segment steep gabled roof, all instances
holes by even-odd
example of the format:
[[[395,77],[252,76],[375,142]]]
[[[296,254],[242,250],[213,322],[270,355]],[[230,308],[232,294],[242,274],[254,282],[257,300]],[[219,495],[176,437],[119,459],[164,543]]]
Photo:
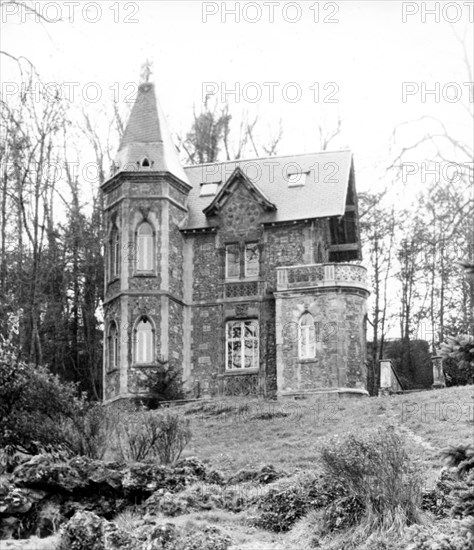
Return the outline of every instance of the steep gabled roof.
[[[212,201],[202,212],[207,216],[216,215],[232,194],[232,193],[236,186],[240,184],[244,185],[253,197],[264,209],[269,211],[276,210],[276,207],[267,197],[243,172],[239,166],[237,166],[232,174],[222,187],[220,189]]]
[[[217,226],[218,219],[206,216],[212,209],[212,204],[222,199],[222,192],[238,168],[259,194],[277,208],[264,213],[262,222],[281,222],[305,219],[339,216],[344,214],[348,188],[351,175],[352,152],[342,151],[232,161],[184,167],[192,188],[188,200],[188,216],[182,227],[184,229],[195,229]],[[214,183],[218,186],[216,195],[206,196],[201,194],[201,186],[206,183]],[[289,185],[289,175],[301,172],[303,185]]]
[[[140,170],[169,172],[185,183],[189,183],[187,176],[179,160],[178,153],[172,141],[166,120],[155,92],[154,83],[144,82],[138,88],[137,97],[133,107],[115,159],[116,171],[133,171]]]

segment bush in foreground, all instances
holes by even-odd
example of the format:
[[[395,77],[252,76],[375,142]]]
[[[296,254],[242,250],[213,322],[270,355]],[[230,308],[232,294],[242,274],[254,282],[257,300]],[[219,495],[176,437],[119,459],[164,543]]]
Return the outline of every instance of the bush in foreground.
[[[36,454],[45,450],[71,449],[71,441],[67,432],[64,428],[65,424],[70,423],[87,407],[87,401],[84,395],[79,395],[74,384],[63,382],[45,367],[32,365],[18,360],[16,351],[11,344],[0,337],[0,446],[10,458],[17,452]]]
[[[368,534],[383,529],[393,529],[393,525],[398,525],[401,532],[408,525],[414,524],[420,520],[420,515],[422,481],[421,476],[411,462],[402,439],[392,428],[357,434],[352,434],[341,440],[334,438],[329,446],[324,447],[321,454],[323,470],[328,479],[341,484],[347,489],[348,494],[340,497],[331,505],[337,510],[346,508],[349,499],[352,503],[359,503],[363,508],[363,514],[353,514],[354,524],[360,520]],[[326,518],[326,530],[331,531],[338,526]],[[343,521],[343,527],[348,526]]]
[[[123,459],[129,462],[139,462],[157,459],[163,464],[171,464],[178,461],[184,449],[191,439],[190,421],[175,413],[168,411],[164,413],[156,411],[139,410],[125,414],[121,417],[117,425],[116,430],[119,451]]]
[[[296,522],[311,510],[327,510],[327,521],[340,525],[350,523],[347,518],[352,516],[360,506],[349,501],[350,496],[339,482],[328,481],[325,477],[314,473],[304,473],[292,478],[275,483],[270,486],[268,491],[257,499],[257,515],[252,522],[257,526],[274,532],[285,532],[291,529]],[[337,503],[337,509],[332,507],[333,503]]]

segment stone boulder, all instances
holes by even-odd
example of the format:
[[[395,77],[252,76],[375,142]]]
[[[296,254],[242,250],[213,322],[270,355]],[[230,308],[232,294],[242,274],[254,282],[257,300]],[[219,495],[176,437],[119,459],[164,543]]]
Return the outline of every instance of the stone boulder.
[[[124,493],[128,498],[145,498],[159,489],[164,489],[171,492],[177,492],[181,490],[186,486],[196,482],[198,479],[191,468],[179,467],[172,468],[167,466],[147,463],[136,463],[126,468],[122,481]]]
[[[107,463],[82,456],[63,461],[59,461],[50,455],[38,455],[17,467],[14,472],[13,481],[17,486],[40,489],[50,492],[73,493],[90,490],[98,491],[102,493],[120,493],[122,488],[123,466],[117,463]]]
[[[227,484],[232,485],[241,483],[252,482],[262,484],[269,484],[287,475],[285,472],[277,471],[273,465],[265,465],[259,470],[247,470],[243,469],[238,472],[227,480]]]
[[[33,523],[39,507],[46,494],[45,492],[22,488],[17,487],[12,484],[3,484],[0,488],[0,539],[17,538],[30,535],[30,528]]]
[[[35,456],[15,469],[13,475],[13,481],[17,486],[44,490],[50,492],[72,492],[78,489],[84,488],[87,484],[87,480],[81,476],[77,470],[69,465],[68,461],[59,461],[50,455],[45,454]]]
[[[174,467],[151,463],[138,463],[127,465],[115,462],[105,462],[81,456],[68,459],[43,454],[31,458],[17,467],[12,475],[10,484],[0,489],[0,515],[4,518],[0,523],[0,538],[27,536],[33,535],[46,536],[56,531],[58,527],[78,513],[92,514],[109,521],[130,504],[136,505],[143,502],[157,491],[161,491],[161,497],[156,499],[155,506],[166,492],[165,507],[170,513],[184,504],[180,500],[169,496],[180,492],[189,486],[208,479],[213,479],[219,484],[223,483],[223,477],[216,472],[209,472],[201,462],[194,458],[180,460]]]
[[[64,527],[60,539],[57,550],[140,550],[143,546],[138,539],[128,533],[117,528],[117,526],[90,512],[77,512]]]

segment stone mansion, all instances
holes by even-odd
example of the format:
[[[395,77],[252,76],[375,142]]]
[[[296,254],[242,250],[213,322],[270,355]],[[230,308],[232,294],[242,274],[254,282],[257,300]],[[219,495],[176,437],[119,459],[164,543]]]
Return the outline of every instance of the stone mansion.
[[[103,184],[106,231],[106,261],[104,315],[104,402],[147,395],[147,374],[153,369],[168,368],[178,372],[190,397],[249,395],[269,397],[298,396],[322,392],[366,395],[366,269],[362,267],[354,168],[351,152],[341,151],[232,161],[182,167],[151,81],[141,84],[108,181]]]

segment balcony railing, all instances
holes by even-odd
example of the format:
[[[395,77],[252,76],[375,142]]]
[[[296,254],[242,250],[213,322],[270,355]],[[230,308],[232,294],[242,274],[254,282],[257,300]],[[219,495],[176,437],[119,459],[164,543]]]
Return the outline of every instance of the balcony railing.
[[[367,271],[365,267],[356,264],[342,263],[329,263],[325,264],[316,264],[281,267],[277,268],[277,291],[308,288],[331,287],[337,286],[341,287],[348,286],[368,290],[367,283]]]

